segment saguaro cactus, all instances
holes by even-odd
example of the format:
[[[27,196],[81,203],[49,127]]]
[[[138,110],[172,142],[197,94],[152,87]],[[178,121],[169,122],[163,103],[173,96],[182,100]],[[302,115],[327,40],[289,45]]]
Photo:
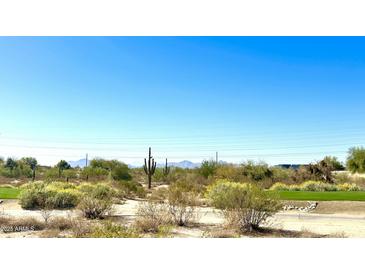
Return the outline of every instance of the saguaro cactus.
[[[154,160],[151,154],[151,148],[149,148],[149,153],[148,162],[146,158],[144,160],[144,170],[146,174],[148,177],[148,188],[151,189],[151,187],[152,177],[155,172],[157,163]]]
[[[166,161],[165,166],[163,170],[163,172],[164,176],[167,176],[170,172],[170,167],[168,167],[168,160],[166,157]]]

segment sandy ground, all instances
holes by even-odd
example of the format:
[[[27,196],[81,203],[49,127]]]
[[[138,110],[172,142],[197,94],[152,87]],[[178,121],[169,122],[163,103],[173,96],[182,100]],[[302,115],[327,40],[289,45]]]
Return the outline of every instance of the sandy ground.
[[[275,215],[269,222],[272,227],[282,229],[294,231],[308,231],[324,235],[328,235],[333,234],[339,237],[365,237],[365,203],[359,202],[321,202],[317,211],[309,213],[289,212],[281,212]],[[41,212],[36,210],[22,210],[17,200],[5,200],[0,207],[0,214],[16,217],[25,217],[30,216],[42,220]],[[135,218],[137,209],[141,201],[128,200],[124,205],[114,205],[113,216],[129,222]],[[224,220],[217,210],[207,207],[205,208],[199,208],[198,212],[199,218],[199,225],[204,227],[223,224]],[[203,230],[198,227],[192,227],[190,228],[179,228],[173,231],[183,237],[203,237]],[[67,217],[81,215],[77,210],[56,210],[52,212],[52,216],[62,216]],[[17,237],[33,237],[37,235],[37,231],[32,233],[15,233]],[[12,236],[7,233],[7,237]]]

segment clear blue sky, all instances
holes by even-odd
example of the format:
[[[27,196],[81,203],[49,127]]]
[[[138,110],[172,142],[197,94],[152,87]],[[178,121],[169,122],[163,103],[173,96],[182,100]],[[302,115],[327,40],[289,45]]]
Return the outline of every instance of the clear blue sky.
[[[82,159],[87,151],[91,158],[96,156],[119,159],[129,163],[141,163],[147,152],[148,146],[152,146],[155,157],[160,161],[167,156],[171,161],[190,160],[196,162],[214,157],[215,151],[219,151],[220,159],[232,162],[241,162],[249,159],[266,161],[271,164],[286,163],[308,163],[329,154],[345,160],[347,148],[365,143],[365,38],[344,37],[340,38],[330,37],[268,37],[264,38],[244,37],[92,37],[42,38],[0,37],[0,156],[9,157],[36,156],[42,164],[53,164],[60,159],[73,160]]]

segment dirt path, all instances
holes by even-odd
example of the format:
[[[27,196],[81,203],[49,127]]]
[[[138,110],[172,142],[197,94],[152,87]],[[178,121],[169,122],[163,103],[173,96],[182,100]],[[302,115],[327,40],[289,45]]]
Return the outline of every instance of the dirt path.
[[[335,234],[339,236],[354,237],[365,237],[365,211],[360,210],[365,206],[365,203],[358,205],[356,212],[348,214],[348,212],[331,214],[325,213],[309,213],[287,212],[281,212],[277,214],[270,220],[270,224],[276,228],[295,231],[308,231],[324,235]],[[30,211],[21,209],[16,200],[6,200],[0,207],[0,214],[4,214],[9,216],[20,217],[32,216],[41,219],[42,216],[40,211],[34,210]],[[138,206],[142,202],[133,200],[128,200],[124,205],[114,205],[113,216],[123,218],[130,222],[135,218]],[[216,225],[224,223],[224,220],[217,210],[208,207],[199,209],[198,214],[200,218],[198,222],[202,225]],[[54,210],[52,216],[78,216],[80,212],[73,210]],[[179,232],[187,236],[196,237],[200,237],[202,231],[195,228],[189,228]],[[350,207],[350,204],[345,203],[346,207]],[[337,203],[335,208],[342,206]],[[328,209],[328,205],[321,209]]]

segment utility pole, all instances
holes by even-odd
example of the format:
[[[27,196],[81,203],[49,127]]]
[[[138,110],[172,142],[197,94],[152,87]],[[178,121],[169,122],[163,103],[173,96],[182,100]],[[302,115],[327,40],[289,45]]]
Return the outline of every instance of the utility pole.
[[[216,152],[216,164],[218,164],[218,152]]]
[[[86,167],[88,167],[88,153],[86,153],[85,166]],[[88,181],[89,177],[88,173],[86,176],[86,181]]]

